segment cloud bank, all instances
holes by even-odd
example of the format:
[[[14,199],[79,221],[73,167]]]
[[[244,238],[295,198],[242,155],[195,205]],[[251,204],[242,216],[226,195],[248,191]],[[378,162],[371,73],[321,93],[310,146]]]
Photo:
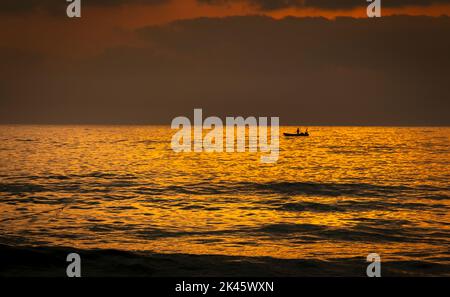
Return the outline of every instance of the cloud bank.
[[[168,124],[174,116],[191,114],[194,107],[203,108],[205,114],[222,116],[231,115],[280,116],[282,124],[399,125],[449,125],[450,95],[449,90],[450,40],[446,37],[450,31],[450,18],[400,16],[371,19],[338,18],[334,20],[319,18],[287,18],[280,20],[259,16],[208,18],[179,21],[165,25],[141,28],[135,32],[145,46],[122,46],[111,48],[92,58],[72,61],[3,49],[0,58],[0,64],[9,66],[0,69],[0,122],[53,123],[151,123]]]
[[[40,10],[52,12],[66,11],[65,10],[69,2],[62,0],[19,0],[2,0],[0,7],[0,13],[20,13],[33,11]],[[109,7],[133,4],[158,5],[166,3],[172,0],[82,0],[83,7]]]
[[[224,5],[239,2],[247,3],[260,9],[266,11],[288,8],[311,8],[332,10],[345,9],[351,9],[351,8],[367,6],[367,2],[363,0],[197,0],[198,2],[211,5]],[[435,4],[449,4],[450,0],[432,0],[428,1],[420,0],[383,0],[382,3],[383,7],[393,7],[416,6],[427,6]]]

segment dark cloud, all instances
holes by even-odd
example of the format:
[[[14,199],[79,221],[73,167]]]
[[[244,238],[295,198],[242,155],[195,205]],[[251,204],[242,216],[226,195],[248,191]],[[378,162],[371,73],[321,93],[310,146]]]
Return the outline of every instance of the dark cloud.
[[[0,13],[19,13],[40,10],[52,12],[58,12],[66,9],[66,8],[69,3],[64,0],[2,0],[0,4]],[[127,4],[139,4],[156,5],[166,3],[172,0],[82,0],[82,6],[96,6],[105,7],[122,5]]]
[[[45,67],[31,55],[8,53],[8,69],[0,70],[3,85],[0,104],[0,122],[64,123],[155,123],[168,124],[174,116],[191,114],[194,107],[203,107],[205,114],[223,116],[229,115],[280,116],[282,123],[334,124],[413,125],[449,125],[450,86],[450,39],[446,38],[450,29],[450,18],[400,16],[371,19],[338,18],[334,20],[319,18],[289,18],[277,20],[266,17],[249,16],[245,17],[209,18],[179,21],[166,25],[147,27],[139,30],[137,35],[150,45],[143,47],[123,46],[109,49],[97,57],[81,62],[52,60],[52,67]],[[10,69],[21,69],[19,75],[9,76]],[[4,63],[5,55],[0,55],[0,65]]]
[[[259,9],[268,11],[292,7],[303,8],[312,8],[336,10],[337,9],[346,9],[358,7],[364,7],[369,4],[364,0],[198,0],[198,2],[213,5],[221,5],[239,2],[246,2],[258,8]],[[399,7],[411,5],[426,6],[438,3],[450,3],[450,0],[382,0],[382,7]]]

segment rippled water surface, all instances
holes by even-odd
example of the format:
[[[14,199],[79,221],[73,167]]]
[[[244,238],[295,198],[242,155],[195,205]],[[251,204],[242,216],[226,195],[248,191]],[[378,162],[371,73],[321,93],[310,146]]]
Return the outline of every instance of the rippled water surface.
[[[371,128],[349,127],[310,127],[311,138],[280,138],[280,158],[276,164],[261,164],[256,153],[189,153],[175,154],[170,147],[171,135],[175,132],[168,127],[148,126],[0,126],[0,242],[8,245],[71,246],[82,248],[111,248],[127,250],[146,250],[161,253],[215,254],[320,259],[364,257],[370,252],[377,252],[385,258],[450,264],[450,184],[450,128]],[[295,131],[295,128],[283,127],[280,132]]]

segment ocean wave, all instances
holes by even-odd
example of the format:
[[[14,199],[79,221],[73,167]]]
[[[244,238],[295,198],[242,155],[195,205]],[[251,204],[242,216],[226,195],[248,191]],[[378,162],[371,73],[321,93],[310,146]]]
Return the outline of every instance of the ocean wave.
[[[442,200],[450,198],[444,193],[450,191],[450,187],[438,187],[426,185],[411,186],[401,185],[379,185],[363,183],[324,183],[302,182],[270,182],[266,183],[248,182],[239,182],[235,183],[225,182],[220,183],[203,183],[185,184],[177,186],[170,186],[159,190],[178,193],[206,195],[211,194],[230,194],[234,193],[245,194],[272,194],[297,195],[335,197],[343,196],[350,197],[381,197],[385,198],[392,197],[397,197],[403,195],[410,195],[416,197],[422,193],[425,199],[428,197]]]
[[[434,209],[446,209],[448,206],[441,204],[432,204],[408,202],[397,203],[399,201],[388,202],[390,201],[367,201],[345,200],[346,201],[341,201],[331,204],[322,203],[306,201],[298,202],[289,202],[285,203],[277,202],[271,204],[279,205],[278,210],[300,212],[304,211],[321,212],[337,212],[360,211],[391,210],[396,210],[407,209],[414,210],[421,209],[419,210]]]
[[[265,225],[248,231],[263,236],[286,238],[295,238],[299,240],[305,239],[305,242],[312,242],[334,240],[357,242],[400,242],[437,244],[450,244],[450,232],[444,230],[440,231],[433,229],[414,227],[408,227],[405,221],[389,220],[378,220],[371,224],[357,224],[351,227],[345,228],[331,227],[322,225],[306,224],[282,223]]]
[[[131,174],[119,174],[95,172],[83,175],[51,175],[39,177],[34,176],[17,178],[13,179],[21,182],[0,182],[0,192],[7,193],[28,193],[51,192],[85,193],[94,192],[107,193],[119,188],[134,194],[149,195],[166,195],[177,194],[200,195],[235,194],[253,194],[264,195],[277,194],[294,196],[298,195],[332,197],[380,197],[384,198],[395,197],[417,197],[434,200],[447,200],[450,187],[439,187],[427,185],[417,185],[413,186],[403,185],[380,185],[364,183],[326,183],[304,182],[269,182],[265,183],[251,182],[210,182],[188,183],[177,185],[150,184],[146,181],[141,181],[135,176]],[[310,207],[315,205],[299,205],[298,207]],[[317,204],[317,208],[323,207]]]
[[[377,220],[360,222],[351,227],[346,228],[325,226],[325,225],[301,223],[281,223],[267,224],[255,227],[247,226],[243,226],[232,229],[216,230],[171,230],[154,227],[137,230],[134,230],[136,237],[147,240],[157,240],[161,238],[184,237],[188,237],[194,239],[211,238],[209,237],[220,238],[232,237],[235,238],[262,238],[267,237],[273,240],[277,239],[292,240],[299,242],[309,243],[323,241],[330,241],[367,242],[371,243],[378,242],[399,242],[437,244],[450,244],[450,232],[445,230],[436,231],[436,229],[416,227],[411,227],[409,222],[405,220],[386,220],[381,219]]]
[[[294,195],[301,194],[323,196],[345,196],[368,197],[386,197],[390,195],[397,195],[403,193],[415,193],[420,190],[433,191],[448,191],[450,188],[443,188],[428,186],[416,186],[414,187],[402,185],[379,185],[364,183],[323,183],[301,182],[271,182],[267,183],[243,183],[241,187],[246,188],[253,189],[258,192],[268,192],[286,194],[292,194]]]

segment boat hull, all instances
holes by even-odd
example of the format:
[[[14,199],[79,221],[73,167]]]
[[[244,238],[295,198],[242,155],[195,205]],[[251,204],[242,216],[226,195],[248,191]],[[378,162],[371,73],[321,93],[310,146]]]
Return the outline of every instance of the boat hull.
[[[302,133],[298,134],[288,133],[284,133],[283,132],[284,136],[291,137],[307,137],[310,135],[308,134]]]

